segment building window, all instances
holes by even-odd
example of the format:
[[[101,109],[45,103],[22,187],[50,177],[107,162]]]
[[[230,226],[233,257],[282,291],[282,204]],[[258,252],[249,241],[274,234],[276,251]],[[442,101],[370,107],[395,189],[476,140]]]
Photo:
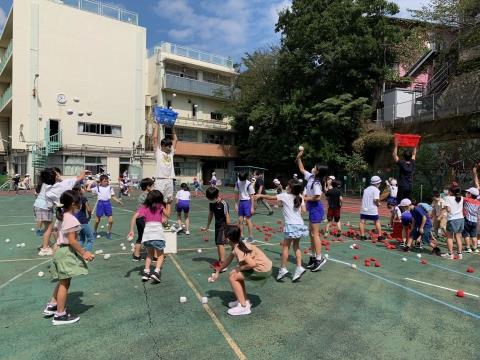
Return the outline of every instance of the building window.
[[[85,159],[85,169],[91,171],[93,175],[94,174],[102,173],[107,171],[106,162],[106,158],[104,157],[98,157],[86,156]]]
[[[203,142],[206,143],[216,144],[225,145],[231,145],[231,138],[230,134],[216,133],[208,133],[208,132],[203,134]]]
[[[223,114],[218,112],[211,112],[211,119],[214,120],[219,120],[219,121],[223,120]]]
[[[196,117],[197,111],[197,105],[193,103],[191,104],[192,106],[192,117]]]
[[[221,85],[230,86],[231,82],[230,83],[230,78],[222,75],[205,71],[203,73],[203,80],[206,82],[217,84]]]
[[[166,64],[165,69],[166,74],[175,76],[184,77],[184,78],[197,80],[198,78],[198,74],[197,70],[178,65],[170,64]]]
[[[197,163],[193,161],[187,161],[183,162],[174,162],[174,168],[176,177],[177,176],[189,176],[193,177],[197,176]]]
[[[78,133],[81,134],[90,135],[94,134],[99,135],[117,137],[121,137],[121,126],[115,125],[100,124],[96,123],[92,123],[78,122]]]
[[[82,156],[73,156],[65,155],[63,158],[63,174],[67,176],[71,176],[78,175],[83,168],[84,170],[85,158]]]
[[[175,131],[177,132],[177,136],[179,141],[194,142],[198,142],[197,131],[190,129],[179,128]]]
[[[14,159],[14,170],[16,174],[25,175],[27,170],[27,157],[26,155],[22,155],[20,156],[15,156]]]

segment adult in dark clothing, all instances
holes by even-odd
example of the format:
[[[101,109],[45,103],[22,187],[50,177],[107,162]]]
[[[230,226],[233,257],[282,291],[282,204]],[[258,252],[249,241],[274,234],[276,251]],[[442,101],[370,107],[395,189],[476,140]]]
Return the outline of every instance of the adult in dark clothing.
[[[257,171],[256,170],[254,174],[255,180],[255,186],[254,184],[255,195],[262,194],[266,194],[264,180],[262,175]],[[261,203],[266,207],[268,211],[268,215],[272,215],[273,211],[269,204],[262,198],[257,200],[257,204]]]
[[[399,169],[398,184],[398,191],[397,198],[399,202],[405,198],[411,199],[411,197],[413,186],[413,174],[415,170],[415,162],[417,149],[415,147],[412,152],[409,148],[403,152],[402,159],[399,158],[398,153],[398,142],[396,139],[395,142],[393,152],[393,158]]]

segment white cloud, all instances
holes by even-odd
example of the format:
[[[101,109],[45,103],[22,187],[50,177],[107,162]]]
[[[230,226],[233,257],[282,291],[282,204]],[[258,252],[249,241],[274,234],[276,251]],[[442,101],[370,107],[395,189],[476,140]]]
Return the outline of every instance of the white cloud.
[[[172,37],[175,40],[182,40],[192,36],[193,34],[192,30],[187,28],[182,30],[172,29],[168,31],[168,35]]]
[[[425,0],[393,0],[394,2],[398,4],[400,8],[400,12],[394,16],[397,16],[395,17],[409,18],[411,17],[410,12],[409,14],[408,9],[420,9],[423,5],[427,5],[427,1]]]
[[[269,23],[273,28],[278,21],[279,13],[284,10],[288,8],[291,8],[292,1],[290,0],[280,0],[280,1],[271,5],[270,6],[268,10],[268,14],[267,18]]]
[[[0,30],[1,28],[2,30],[5,25],[7,18],[7,17],[6,13],[2,7],[0,7]]]

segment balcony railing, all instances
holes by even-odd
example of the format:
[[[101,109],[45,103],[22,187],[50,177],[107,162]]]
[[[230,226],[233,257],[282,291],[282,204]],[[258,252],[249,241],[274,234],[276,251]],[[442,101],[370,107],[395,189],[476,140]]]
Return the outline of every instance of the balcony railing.
[[[191,118],[178,117],[176,121],[176,125],[183,126],[191,128],[214,129],[221,130],[230,130],[231,126],[229,122],[227,122],[216,120],[199,119]]]
[[[12,54],[13,47],[12,40],[11,40],[8,45],[8,46],[5,51],[0,60],[0,74],[2,74],[5,68],[5,67],[9,60]]]
[[[164,88],[189,93],[197,94],[212,97],[227,98],[230,94],[230,87],[226,86],[202,81],[190,79],[173,75],[166,74],[164,80]]]
[[[159,46],[155,46],[153,49],[149,50],[149,56],[151,56],[159,50],[176,55],[185,57],[217,65],[226,67],[233,70],[233,59],[205,52],[174,44],[166,42],[162,42]]]
[[[129,11],[116,6],[108,4],[104,4],[100,2],[92,0],[49,0],[61,4],[77,8],[81,10],[93,13],[110,18],[114,19],[131,24],[138,25],[138,14],[134,12]]]
[[[0,101],[0,111],[3,110],[6,105],[11,101],[12,97],[12,89],[10,85],[5,91],[3,95],[1,96]]]

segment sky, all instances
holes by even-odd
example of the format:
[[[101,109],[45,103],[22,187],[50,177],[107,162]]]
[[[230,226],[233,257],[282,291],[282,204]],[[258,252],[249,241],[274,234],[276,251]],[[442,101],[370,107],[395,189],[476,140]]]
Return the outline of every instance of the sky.
[[[278,12],[291,4],[291,0],[120,0],[110,1],[106,0],[102,2],[133,11],[139,14],[139,24],[147,29],[147,49],[163,41],[167,41],[224,56],[230,56],[237,62],[245,52],[251,52],[259,48],[279,43],[279,35],[274,31],[278,16]],[[409,17],[407,8],[417,9],[428,0],[394,0],[400,7],[399,17]],[[0,0],[0,29],[4,24],[13,0]]]

